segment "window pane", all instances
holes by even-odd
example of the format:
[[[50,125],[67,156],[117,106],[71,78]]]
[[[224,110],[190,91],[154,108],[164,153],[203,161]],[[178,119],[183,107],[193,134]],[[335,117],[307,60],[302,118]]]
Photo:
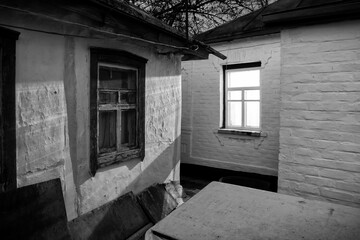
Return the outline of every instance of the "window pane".
[[[100,91],[99,94],[99,101],[101,104],[112,103],[118,103],[118,92],[112,91]]]
[[[135,147],[136,145],[136,110],[125,110],[121,112],[121,146],[124,147]]]
[[[228,86],[229,88],[238,87],[255,87],[260,86],[260,70],[249,70],[247,71],[228,71],[227,74]]]
[[[99,153],[114,151],[116,150],[116,111],[100,111],[99,114],[99,140],[98,138],[99,146]]]
[[[245,102],[245,127],[257,128],[261,127],[259,126],[260,122],[260,102]]]
[[[137,74],[136,70],[128,69],[123,69],[119,67],[118,67],[99,66],[99,88],[114,89],[136,89],[136,82]]]
[[[228,100],[242,100],[242,91],[228,91]]]
[[[242,103],[240,102],[228,102],[228,125],[231,126],[241,126],[242,124]]]
[[[120,101],[121,104],[136,104],[136,92],[125,92],[127,93],[121,92],[123,93],[120,93],[121,98]]]
[[[111,77],[110,78],[111,72],[111,68],[100,66],[99,69],[99,80],[105,81],[110,79]]]
[[[245,100],[260,100],[260,90],[245,90],[244,96]]]
[[[121,88],[126,89],[135,89],[136,87],[136,71],[134,70],[127,69],[113,68],[112,71],[112,79],[115,81],[121,81],[122,85],[121,84]]]

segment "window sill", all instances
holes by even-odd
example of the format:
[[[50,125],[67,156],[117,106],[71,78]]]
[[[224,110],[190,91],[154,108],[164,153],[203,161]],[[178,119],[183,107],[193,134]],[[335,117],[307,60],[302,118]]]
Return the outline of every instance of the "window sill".
[[[264,137],[267,135],[259,130],[256,131],[255,129],[254,131],[248,130],[230,129],[227,129],[221,128],[223,129],[218,129],[218,133],[223,134],[239,135],[242,136],[259,137]]]
[[[139,159],[142,160],[142,152],[140,148],[135,148],[137,149],[134,149],[118,152],[103,153],[99,154],[97,158],[97,162],[98,168],[101,168],[106,167],[110,165],[119,163],[124,162],[135,159]]]

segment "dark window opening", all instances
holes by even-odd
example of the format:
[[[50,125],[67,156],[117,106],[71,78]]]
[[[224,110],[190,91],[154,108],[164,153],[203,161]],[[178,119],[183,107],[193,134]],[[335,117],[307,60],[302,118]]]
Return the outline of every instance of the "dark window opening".
[[[91,115],[91,165],[93,175],[97,169],[112,164],[125,161],[136,158],[142,159],[144,156],[144,148],[145,88],[145,67],[146,59],[134,55],[123,51],[93,48],[91,51],[91,91],[90,95]]]
[[[117,138],[116,129],[116,111],[100,111],[99,114],[99,136],[98,141],[99,149],[99,153],[116,151],[116,136]]]

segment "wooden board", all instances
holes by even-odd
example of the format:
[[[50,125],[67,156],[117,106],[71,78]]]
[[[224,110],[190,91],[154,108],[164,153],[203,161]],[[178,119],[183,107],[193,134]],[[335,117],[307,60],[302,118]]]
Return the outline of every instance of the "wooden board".
[[[177,206],[176,200],[166,191],[164,185],[157,184],[148,188],[137,196],[142,207],[153,223],[157,223],[158,222],[172,212]]]
[[[218,182],[212,182],[190,200],[178,208],[148,231],[145,239],[162,239],[154,236],[153,231],[157,232],[164,239],[191,240],[225,240],[260,239],[275,240],[290,239],[295,240],[306,239],[329,240],[334,239],[358,240],[360,235],[360,209],[346,206],[285,195]]]
[[[149,225],[150,221],[141,208],[140,204],[136,200],[135,196],[131,192],[90,212],[83,215],[69,223],[70,232],[74,240],[79,239],[102,239],[113,240],[111,239],[123,240],[127,239],[134,235],[139,231],[143,231],[145,227],[149,228],[153,225]]]
[[[0,194],[0,231],[2,240],[9,239],[47,239],[52,240],[71,239],[67,227],[67,220],[64,202],[62,192],[61,183],[59,179],[55,179],[49,181],[24,187]]]

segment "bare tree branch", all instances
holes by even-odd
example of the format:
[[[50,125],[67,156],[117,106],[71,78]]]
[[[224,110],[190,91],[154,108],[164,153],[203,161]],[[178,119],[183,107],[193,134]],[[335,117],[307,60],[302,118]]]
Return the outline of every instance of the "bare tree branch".
[[[276,0],[170,0],[124,0],[127,2],[132,3],[147,12],[158,18],[164,22],[176,28],[181,32],[185,32],[186,11],[189,11],[189,30],[190,34],[197,34],[239,17],[240,16],[266,6],[270,3]],[[188,6],[186,10],[186,1],[188,1]]]

